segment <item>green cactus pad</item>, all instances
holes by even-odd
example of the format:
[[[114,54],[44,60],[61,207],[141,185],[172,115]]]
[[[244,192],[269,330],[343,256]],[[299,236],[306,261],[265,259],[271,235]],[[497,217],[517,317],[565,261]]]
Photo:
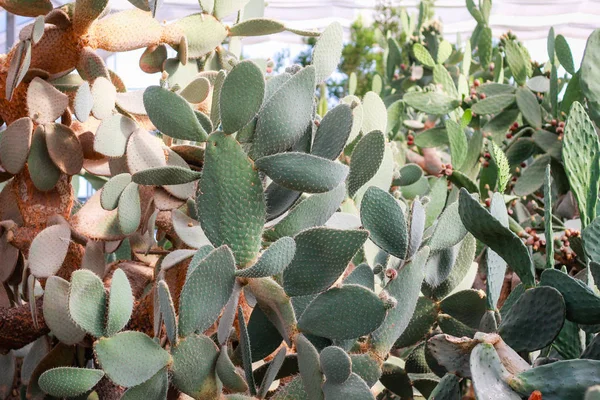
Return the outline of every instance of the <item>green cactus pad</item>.
[[[241,307],[238,306],[237,318],[239,326],[239,345],[241,350],[242,356],[242,363],[244,370],[246,381],[248,385],[250,394],[256,395],[256,386],[253,375],[252,370],[252,358],[251,349],[249,341],[249,337],[247,328],[243,313]]]
[[[355,284],[363,286],[371,290],[374,290],[374,275],[373,271],[369,265],[365,263],[359,265],[344,279],[343,284]]]
[[[448,314],[465,324],[474,328],[478,327],[482,317],[486,310],[486,297],[484,292],[480,290],[469,289],[454,293],[443,300],[439,304],[441,312]]]
[[[364,243],[368,236],[368,232],[361,230],[340,230],[321,227],[304,230],[295,237],[296,245],[296,253],[290,265],[284,270],[283,279],[285,291],[290,296],[296,296],[312,294],[322,292],[334,283],[344,271],[352,258]],[[335,253],[330,252],[332,248],[338,249]]]
[[[417,303],[421,286],[424,276],[424,266],[429,254],[429,249],[426,245],[415,255],[410,263],[404,266],[398,273],[397,277],[389,282],[385,288],[389,295],[396,299],[397,305],[389,310],[383,323],[377,330],[372,333],[371,338],[372,345],[375,351],[379,354],[387,354],[396,340],[400,337],[407,327],[414,313]]]
[[[600,143],[592,123],[582,105],[578,102],[574,102],[570,110],[564,130],[564,135],[562,151],[565,171],[568,177],[570,185],[579,207],[583,227],[587,226],[595,217],[598,198],[600,175]]]
[[[16,174],[22,170],[27,160],[29,153],[32,138],[33,126],[32,120],[28,117],[23,117],[13,122],[5,129],[0,137],[0,159],[5,170],[12,174]]]
[[[235,279],[235,264],[232,252],[227,246],[220,246],[203,259],[188,277],[181,293],[179,311],[179,331],[181,336],[185,337],[196,331],[203,332],[212,325],[229,299],[232,291]],[[199,303],[203,305],[201,309],[196,308]]]
[[[438,312],[436,303],[425,297],[419,297],[417,303],[415,310],[407,327],[396,341],[394,346],[400,348],[407,347],[415,344],[424,338],[426,334],[430,331],[437,318]]]
[[[582,231],[583,244],[586,252],[593,261],[600,262],[600,219],[596,218]]]
[[[338,340],[356,338],[374,331],[380,326],[386,316],[386,310],[382,301],[373,292],[359,285],[345,285],[341,287],[335,287],[319,295],[308,307],[302,315],[298,323],[298,328],[303,332]],[[340,323],[331,324],[332,319]]]
[[[227,346],[226,345],[221,348],[216,364],[216,370],[219,378],[223,383],[224,386],[233,392],[239,393],[243,393],[248,390],[248,386],[244,379],[240,376],[230,358],[229,358]]]
[[[263,157],[257,160],[255,164],[258,169],[264,172],[276,183],[286,188],[293,190],[311,193],[320,193],[327,192],[335,188],[345,179],[348,174],[348,167],[340,163],[308,154],[296,152],[286,152]]]
[[[520,396],[511,389],[505,381],[509,375],[502,363],[492,344],[481,344],[476,346],[473,350],[470,359],[471,372],[476,395],[478,399],[489,399],[500,398],[508,400],[519,400]]]
[[[66,280],[56,276],[52,276],[47,279],[44,294],[43,312],[45,321],[52,332],[61,342],[70,345],[80,342],[85,337],[85,332],[74,323],[69,314],[68,307],[68,300],[70,285]]]
[[[459,205],[459,211],[461,219],[467,230],[501,256],[508,263],[521,279],[526,286],[535,286],[535,280],[533,272],[533,263],[529,252],[524,244],[519,237],[503,225],[479,204],[466,190],[461,189]]]
[[[400,170],[400,177],[397,181],[393,182],[399,186],[408,186],[413,184],[419,181],[423,175],[423,170],[416,164],[405,164]]]
[[[132,313],[134,299],[130,283],[122,269],[118,269],[114,271],[112,278],[110,293],[108,304],[107,320],[105,334],[107,336],[112,336],[125,327]]]
[[[352,372],[352,361],[349,355],[342,349],[336,346],[329,346],[322,350],[319,357],[321,368],[327,381],[334,384],[340,384],[346,381]]]
[[[69,296],[69,310],[71,317],[79,327],[83,328],[87,332],[97,337],[103,336],[104,332],[104,327],[106,307],[106,293],[102,282],[98,276],[89,270],[76,270],[72,275]]]
[[[37,189],[41,191],[48,191],[54,188],[60,177],[61,171],[55,165],[48,153],[47,145],[43,126],[38,126],[33,134],[27,163],[32,182]]]
[[[405,257],[408,243],[407,230],[404,214],[397,201],[387,192],[376,187],[370,187],[365,193],[361,203],[361,220],[364,227],[370,231],[372,241],[385,251],[400,259]]]
[[[565,316],[565,302],[557,289],[549,287],[537,287],[525,291],[516,302],[509,313],[504,317],[498,331],[507,344],[516,351],[526,351],[531,352],[547,346],[557,337],[563,325]]]
[[[115,114],[101,121],[94,137],[94,151],[110,157],[119,157],[124,155],[128,139],[133,132],[138,128],[136,123],[132,119],[119,114]]]
[[[167,283],[162,279],[158,284],[158,291],[160,310],[165,326],[168,339],[172,345],[177,345],[178,341],[178,323],[173,302]]]
[[[213,17],[205,14],[197,13],[180,19],[173,24],[177,28],[181,29],[188,40],[188,59],[195,59],[203,56],[212,51],[223,42],[227,35],[227,31],[224,25],[219,21]]]
[[[172,363],[171,367],[173,384],[181,391],[186,394],[195,398],[216,398],[217,388],[216,366],[218,357],[218,349],[215,344],[209,337],[202,335],[192,335],[180,341],[178,345],[171,349]]]
[[[234,25],[230,30],[231,36],[260,36],[274,34],[285,31],[285,25],[278,21],[265,18],[253,18]]]
[[[167,392],[169,387],[168,372],[167,368],[163,368],[155,374],[152,378],[141,384],[130,388],[125,392],[121,398],[121,400],[164,400],[167,396]]]
[[[413,392],[411,380],[403,368],[397,365],[385,362],[382,368],[382,374],[380,381],[384,386],[385,388],[403,399],[413,397]]]
[[[513,40],[508,40],[505,46],[506,61],[517,84],[524,85],[528,75],[528,71],[531,67],[529,57],[524,54],[524,49]]]
[[[460,383],[459,379],[456,375],[452,374],[446,374],[440,381],[436,387],[430,395],[429,399],[442,400],[459,400],[462,398],[461,395]]]
[[[373,387],[377,382],[381,376],[382,372],[381,368],[378,363],[371,355],[367,354],[349,354],[352,361],[352,371],[358,375],[366,382],[369,387]]]
[[[428,244],[432,252],[437,252],[441,250],[455,246],[463,240],[467,233],[467,230],[463,224],[459,212],[459,202],[454,202],[447,207],[441,215]]]
[[[235,275],[239,277],[256,278],[271,276],[280,274],[290,264],[294,257],[296,246],[294,239],[287,237],[283,237],[268,247],[266,251],[261,256],[255,265],[246,269],[237,271]]]
[[[110,338],[100,338],[94,345],[94,351],[100,365],[110,379],[115,383],[121,386],[130,387],[139,385],[147,381],[170,362],[171,358],[168,353],[149,337],[143,333],[132,331],[124,331]]]
[[[106,183],[102,188],[100,196],[100,202],[102,206],[105,210],[111,211],[117,208],[120,196],[129,183],[131,183],[131,175],[128,173],[123,173],[114,176],[110,179]]]
[[[311,154],[332,160],[334,160],[339,156],[346,144],[352,129],[353,124],[352,109],[347,104],[340,104],[326,113],[321,121],[314,138]]]
[[[118,220],[120,229],[123,234],[129,235],[135,232],[138,228],[140,226],[142,214],[141,205],[141,201],[138,184],[131,182],[124,189],[119,199],[117,211],[118,211]]]
[[[213,91],[212,104],[220,104],[221,92],[222,87],[226,76],[226,72],[222,69],[218,74],[213,83]],[[213,106],[211,109],[210,119],[213,126],[218,126],[221,121],[220,107]]]
[[[452,111],[460,105],[459,101],[442,93],[432,92],[409,92],[404,95],[403,99],[406,104],[416,109],[430,114],[443,115]]]
[[[269,364],[262,381],[258,393],[258,399],[264,399],[268,392],[271,385],[276,378],[285,360],[286,348],[282,347],[278,352],[273,359]]]
[[[257,279],[251,279],[247,286],[255,297],[259,306],[269,320],[276,328],[288,345],[291,345],[293,336],[296,330],[296,319],[290,299],[281,286],[271,278],[259,278]]]
[[[210,136],[205,154],[205,163],[197,197],[201,227],[214,246],[226,244],[232,249],[238,265],[245,266],[253,262],[260,249],[262,231],[265,218],[265,203],[263,197],[262,184],[256,171],[240,145],[233,137],[220,133],[215,133]]]
[[[321,388],[324,378],[320,366],[319,354],[317,350],[307,338],[304,335],[300,334],[296,338],[296,345],[298,360],[298,365],[303,384],[306,392],[311,399],[319,400],[323,400],[324,396]]]
[[[190,103],[197,104],[203,102],[207,98],[210,93],[211,87],[210,81],[205,77],[198,77],[189,83],[179,94]]]
[[[465,134],[461,126],[457,123],[452,120],[446,120],[446,128],[450,145],[452,161],[453,168],[460,169],[463,164],[467,154],[468,146],[467,139]]]
[[[588,103],[596,115],[600,112],[600,100],[598,82],[599,82],[598,78],[599,74],[598,69],[598,62],[600,59],[600,54],[598,51],[598,45],[600,38],[600,30],[596,29],[591,34],[587,41],[585,50],[581,64],[580,73],[572,77],[571,81],[580,80],[579,84],[574,85],[576,91],[578,92],[577,88],[580,86],[583,93],[587,99]],[[580,97],[580,92],[575,95]],[[580,74],[580,79],[575,79],[579,76]]]
[[[314,47],[312,55],[312,62],[316,70],[316,84],[320,83],[324,81],[334,72],[338,65],[342,54],[343,45],[343,28],[337,21],[329,25],[320,35]]]
[[[540,285],[553,287],[558,290],[563,297],[566,305],[566,317],[571,321],[582,324],[596,324],[600,323],[600,297],[595,294],[585,283],[577,279],[571,277],[565,273],[558,270],[548,269],[543,272],[540,281]]]
[[[515,390],[524,396],[528,396],[535,390],[539,390],[542,394],[544,400],[550,400],[579,399],[583,398],[588,387],[600,384],[600,361],[594,360],[565,360],[544,365],[530,369],[515,376],[510,382],[510,386]]]
[[[201,172],[192,171],[191,169],[177,166],[165,166],[163,167],[158,167],[146,169],[135,173],[132,178],[133,182],[143,185],[154,185],[158,186],[165,185],[176,185],[183,184],[195,181],[201,178],[202,174]]]
[[[312,195],[293,207],[286,216],[273,227],[265,231],[265,237],[271,240],[275,240],[285,236],[293,236],[306,229],[322,225],[326,223],[337,210],[344,199],[346,194],[346,185],[342,183],[332,190],[324,193]],[[268,188],[266,194],[268,199],[270,192]]]
[[[214,10],[213,12],[216,18],[221,19],[233,13],[241,10],[250,0],[229,0],[227,1],[214,1]],[[208,0],[203,0],[202,3],[206,3]]]
[[[540,106],[536,97],[531,90],[525,87],[517,88],[516,95],[516,102],[518,107],[527,123],[533,127],[537,129],[541,128],[542,124],[542,114]]]
[[[47,227],[36,235],[31,244],[29,250],[29,268],[32,274],[38,278],[46,278],[51,276],[58,272],[62,265],[68,252],[71,238],[71,232],[70,227],[66,224],[60,224]]]
[[[197,119],[193,109],[185,99],[179,95],[164,88],[157,86],[150,86],[145,90],[143,98],[145,108],[151,121],[156,127],[159,130],[165,134],[178,139],[196,141],[206,141],[208,137],[207,133]],[[171,107],[164,107],[168,103]]]
[[[43,373],[40,377],[38,383],[42,390],[48,394],[55,397],[73,397],[78,396],[92,389],[100,380],[104,376],[104,372],[100,370],[66,367],[60,367],[51,369]]]
[[[220,101],[219,106],[223,129],[224,133],[233,133],[238,131],[244,127],[250,120],[256,116],[262,104],[265,90],[265,83],[262,71],[254,62],[247,60],[239,63],[231,70],[224,80],[219,97]]]
[[[498,94],[481,100],[473,105],[471,109],[474,113],[482,115],[499,114],[505,109],[514,104],[516,100],[516,96],[513,94]]]
[[[340,384],[326,381],[323,386],[323,391],[326,400],[360,400],[375,399],[374,395],[371,392],[369,387],[364,380],[354,373],[353,372],[347,380]]]
[[[385,137],[381,131],[371,131],[362,138],[356,145],[352,154],[347,182],[348,192],[351,197],[374,176],[382,163],[385,149]]]
[[[415,43],[412,48],[413,55],[420,63],[432,69],[436,64],[433,58],[429,52],[426,47],[419,43]]]
[[[284,151],[297,142],[305,131],[310,122],[312,113],[315,83],[315,67],[309,66],[294,75],[282,85],[272,96],[268,97],[258,114],[255,137],[251,153],[253,159]],[[285,122],[281,120],[281,115],[287,115]]]

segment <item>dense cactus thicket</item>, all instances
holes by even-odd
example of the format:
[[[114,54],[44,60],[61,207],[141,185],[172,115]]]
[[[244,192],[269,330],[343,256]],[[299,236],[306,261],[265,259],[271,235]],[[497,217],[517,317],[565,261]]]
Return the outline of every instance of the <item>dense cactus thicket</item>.
[[[316,90],[336,69],[343,48],[341,26],[335,22],[322,32],[300,31],[261,17],[262,2],[251,0],[201,0],[197,13],[165,25],[154,18],[159,1],[131,0],[136,9],[110,14],[106,0],[81,0],[53,9],[49,0],[1,0],[0,5],[15,14],[37,17],[8,54],[0,56],[0,116],[6,126],[0,134],[0,222],[0,400],[53,398],[150,400],[183,399],[361,400],[366,399],[600,399],[600,307],[600,220],[597,216],[600,169],[600,145],[596,130],[600,120],[600,30],[591,33],[579,71],[564,36],[548,33],[548,62],[537,64],[511,32],[494,39],[488,23],[492,0],[465,4],[478,24],[467,42],[451,45],[425,2],[416,16],[401,12],[402,34],[382,40],[386,73],[372,77],[373,89],[361,98],[354,95],[356,76],[350,76],[347,96],[329,110],[327,98]],[[276,76],[266,60],[239,60],[240,38],[286,31],[318,38],[309,66],[292,65]],[[155,86],[131,92],[95,51],[121,52],[145,47],[139,66],[144,73],[160,73]],[[99,190],[81,205],[74,194],[82,177]],[[235,24],[225,25],[220,19],[237,15]]]

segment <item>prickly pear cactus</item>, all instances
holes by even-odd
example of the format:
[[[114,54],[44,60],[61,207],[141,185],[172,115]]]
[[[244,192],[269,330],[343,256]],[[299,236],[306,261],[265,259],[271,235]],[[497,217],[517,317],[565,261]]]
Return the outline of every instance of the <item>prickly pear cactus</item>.
[[[329,110],[325,83],[339,63],[343,50],[343,28],[335,22],[321,32],[299,30],[260,16],[263,5],[249,0],[201,0],[196,13],[164,25],[154,19],[160,2],[133,2],[135,9],[111,14],[106,0],[82,0],[54,9],[48,1],[0,1],[7,11],[36,18],[7,55],[0,56],[0,116],[6,127],[0,134],[0,282],[0,400],[21,398],[144,399],[449,399],[595,399],[600,383],[600,298],[600,221],[597,216],[600,149],[595,123],[598,117],[595,75],[597,31],[590,38],[580,70],[576,72],[567,39],[549,32],[547,64],[534,63],[522,43],[510,32],[494,41],[489,23],[492,1],[465,2],[477,25],[463,49],[444,40],[440,22],[431,18],[430,2],[423,2],[416,17],[400,11],[403,32],[397,37],[385,34],[385,72],[362,98],[349,94]],[[234,51],[242,37],[285,32],[317,37],[310,65],[292,65],[277,74],[267,60],[239,60]],[[106,66],[96,50],[118,52],[146,48],[138,64],[145,73],[162,73],[155,85],[130,93],[119,77]],[[81,178],[93,185],[97,193],[80,205],[74,194]],[[221,21],[235,12],[239,16],[232,27]],[[559,80],[556,71],[561,65],[568,74]],[[177,52],[169,59],[167,45]]]

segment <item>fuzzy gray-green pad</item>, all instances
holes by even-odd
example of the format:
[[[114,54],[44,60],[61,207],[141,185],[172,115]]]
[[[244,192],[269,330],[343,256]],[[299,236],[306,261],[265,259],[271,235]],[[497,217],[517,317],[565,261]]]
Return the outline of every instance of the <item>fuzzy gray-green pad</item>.
[[[321,369],[323,372],[327,381],[336,384],[340,384],[347,380],[352,372],[352,361],[347,353],[339,347],[335,346],[329,346],[322,350],[319,357],[320,361]]]
[[[509,400],[519,400],[520,396],[511,389],[505,381],[508,377],[508,373],[502,363],[492,344],[483,343],[476,346],[473,350],[470,357],[470,366],[475,392],[477,399],[484,400],[490,400],[498,398]]]
[[[476,200],[465,190],[461,188],[459,204],[459,212],[463,223],[467,230],[501,256],[512,268],[517,274],[525,285],[530,287],[535,286],[535,279],[533,271],[533,264],[530,253],[527,248],[518,236],[504,226],[495,218]]]
[[[535,95],[528,87],[519,87],[516,91],[516,103],[526,122],[533,127],[537,129],[542,128],[542,115],[541,108]]]
[[[472,289],[467,289],[455,293],[447,297],[440,302],[440,311],[451,316],[465,324],[473,328],[477,328],[486,310],[486,297],[484,291]]]
[[[157,285],[160,311],[165,325],[165,328],[169,341],[172,345],[176,345],[178,341],[178,323],[173,302],[171,296],[168,285],[164,280],[160,280]]]
[[[415,344],[424,338],[426,334],[430,331],[437,318],[438,313],[437,304],[431,300],[425,297],[419,297],[417,303],[415,310],[407,327],[401,335],[395,342],[394,347],[402,348],[410,346]]]
[[[221,246],[213,251],[201,261],[187,279],[181,292],[179,310],[179,335],[185,337],[196,331],[203,332],[213,324],[230,297],[235,280],[235,265],[232,252],[227,246]],[[199,303],[202,307],[198,308]]]
[[[595,294],[585,283],[566,274],[558,270],[548,269],[543,272],[540,281],[540,285],[553,287],[559,291],[563,297],[566,305],[566,318],[577,323],[590,325],[600,323],[600,297]]]
[[[577,360],[569,360],[559,361],[530,369],[515,376],[510,382],[511,387],[524,396],[529,396],[534,390],[538,390],[542,393],[544,400],[582,399],[587,389],[591,386],[600,384],[600,361],[579,359]]]
[[[371,393],[370,389],[363,379],[353,372],[348,379],[342,383],[335,383],[326,381],[323,386],[323,391],[327,400],[360,400],[375,399],[374,395]]]
[[[306,229],[318,226],[324,225],[337,210],[344,199],[346,194],[346,188],[344,183],[342,183],[330,191],[323,193],[311,195],[292,208],[284,218],[271,228],[267,229],[264,236],[270,240],[275,240],[284,236],[293,236]],[[270,190],[270,185],[265,194],[269,196]]]
[[[319,227],[306,230],[296,235],[296,253],[290,265],[283,272],[283,286],[288,296],[297,296],[318,293],[325,290],[335,282],[344,271],[352,258],[364,243],[368,236],[368,232],[363,230],[342,230]],[[337,252],[331,252],[334,247]]]
[[[417,182],[423,175],[423,170],[416,164],[405,164],[400,170],[400,178],[395,182],[399,186],[406,186],[411,185]]]
[[[323,400],[324,396],[321,387],[324,380],[323,374],[321,371],[319,354],[317,350],[307,338],[303,334],[299,334],[296,339],[296,345],[298,360],[298,365],[304,388],[311,399],[319,400]]]
[[[124,189],[119,199],[117,211],[118,211],[118,217],[119,227],[122,233],[126,235],[131,235],[137,230],[140,225],[142,215],[141,205],[141,201],[138,184],[131,182]]]
[[[398,273],[397,277],[389,282],[384,288],[391,296],[397,300],[397,305],[389,310],[383,323],[371,336],[372,347],[380,354],[387,354],[395,342],[407,327],[415,310],[424,276],[424,266],[429,254],[429,249],[426,245],[414,256],[411,262],[403,267]]]
[[[348,167],[340,163],[305,153],[295,152],[286,152],[263,157],[256,160],[255,164],[257,168],[268,175],[273,181],[282,186],[292,190],[310,193],[322,193],[327,192],[337,187],[345,179],[348,174]]]
[[[44,320],[53,333],[61,342],[71,345],[80,342],[85,337],[85,331],[75,324],[69,313],[69,298],[70,284],[65,280],[56,276],[52,276],[47,279],[44,294],[45,301],[43,307]]]
[[[77,270],[72,275],[69,296],[69,311],[71,316],[77,325],[94,336],[99,337],[104,336],[104,326],[106,307],[106,295],[103,283],[98,276],[88,270]]]
[[[300,331],[332,339],[340,340],[356,338],[374,331],[380,326],[386,316],[386,310],[383,302],[371,291],[361,286],[355,285],[345,285],[341,287],[335,287],[319,295],[308,307],[304,312],[298,323],[298,327]],[[331,321],[338,321],[335,325]]]
[[[250,289],[256,299],[257,303],[269,320],[277,329],[281,336],[290,347],[292,342],[292,338],[296,330],[296,317],[290,299],[283,289],[275,280],[266,277],[260,278],[250,279],[246,288]]]
[[[373,271],[369,265],[365,263],[363,263],[354,268],[354,270],[344,279],[343,284],[356,284],[364,286],[370,290],[374,291],[374,275]]]
[[[241,350],[242,356],[242,363],[244,370],[246,381],[249,387],[250,394],[256,395],[256,386],[253,375],[252,370],[252,358],[251,349],[249,341],[249,337],[247,327],[245,322],[243,313],[241,307],[238,306],[238,314],[237,312],[239,327],[239,345]]]
[[[452,374],[446,374],[440,381],[436,387],[430,395],[430,399],[441,400],[461,400],[460,379],[456,375]]]
[[[531,352],[543,348],[552,343],[560,332],[565,320],[566,309],[564,299],[556,289],[544,286],[526,290],[519,298],[511,309],[511,312],[504,317],[498,331],[505,342],[517,352],[524,351]]]
[[[217,132],[210,135],[206,148],[202,179],[200,181],[197,199],[201,227],[213,245],[218,246],[225,244],[231,248],[235,256],[237,265],[246,266],[254,260],[261,246],[261,237],[265,216],[265,205],[262,186],[258,173],[238,142],[232,136]]]
[[[107,319],[105,331],[105,336],[112,336],[125,327],[131,316],[134,300],[132,289],[127,276],[121,268],[114,271],[111,283],[110,295],[109,297]]]
[[[411,381],[408,375],[403,368],[394,364],[388,363],[387,362],[383,364],[382,370],[382,374],[380,381],[385,387],[388,390],[402,398],[409,398],[413,397],[413,390]]]
[[[148,336],[143,333],[134,331],[124,331],[110,338],[101,338],[94,345],[94,352],[102,369],[106,372],[107,376],[115,383],[121,386],[129,387],[141,384],[152,378],[155,374],[169,363],[171,359],[170,355]],[[127,363],[122,361],[127,359]]]
[[[349,105],[341,104],[327,112],[321,121],[314,138],[312,146],[311,154],[332,160],[336,159],[344,149],[351,131],[353,123],[352,110]]]
[[[125,392],[121,398],[121,400],[162,400],[166,398],[169,386],[168,369],[165,367],[158,372],[151,378],[147,381],[139,385],[130,388]]]
[[[350,169],[347,180],[348,194],[351,197],[376,174],[383,160],[385,149],[385,135],[380,131],[372,131],[363,136],[354,148],[351,156]]]
[[[178,166],[164,166],[162,167],[158,167],[146,169],[135,173],[132,178],[134,182],[143,185],[153,185],[157,186],[168,185],[177,185],[192,182],[201,178],[202,173],[191,170],[191,169]]]
[[[235,275],[239,277],[256,278],[278,275],[283,272],[293,259],[296,251],[296,244],[293,238],[289,237],[282,237],[268,247],[253,266],[249,268],[237,271]]]
[[[595,218],[599,191],[598,182],[600,178],[600,144],[593,124],[582,105],[577,101],[571,106],[564,130],[563,147],[562,153],[565,171],[568,177],[571,189],[576,198],[581,216],[582,224],[584,228]]]
[[[260,387],[258,394],[258,399],[264,399],[266,396],[273,382],[276,378],[278,373],[282,366],[285,360],[286,352],[286,347],[282,347],[278,352],[273,359],[269,364],[262,381]]]
[[[118,202],[121,195],[123,191],[132,180],[131,174],[127,173],[123,173],[114,176],[103,186],[101,191],[100,200],[102,207],[106,210],[114,210],[118,206]]]
[[[452,247],[461,242],[468,232],[461,220],[459,212],[459,206],[458,202],[455,202],[446,207],[446,208],[439,218],[434,231],[429,240],[428,245],[433,253]],[[440,281],[443,281],[447,276],[447,274],[441,274]]]
[[[255,135],[251,153],[253,159],[285,151],[296,143],[304,133],[311,120],[313,109],[315,81],[315,70],[314,66],[308,66],[295,74],[278,88],[264,103],[258,114]],[[283,114],[286,118],[282,119]]]
[[[171,351],[173,363],[171,367],[173,384],[181,391],[186,394],[195,398],[215,398],[210,396],[217,396],[217,387],[221,385],[217,384],[216,365],[218,357],[218,349],[215,344],[209,337],[202,335],[191,335],[181,340]]]
[[[598,67],[600,59],[600,53],[599,49],[600,39],[600,30],[596,29],[590,36],[587,41],[585,52],[581,63],[580,74],[581,75],[580,80],[581,89],[587,100],[589,106],[593,111],[592,115],[600,116],[600,97],[599,76]],[[595,117],[597,123],[599,117]]]
[[[58,367],[60,368],[49,369],[40,376],[38,383],[42,390],[48,394],[55,397],[73,397],[78,396],[92,389],[104,375],[104,371],[93,369],[89,369],[66,367]]]
[[[240,376],[230,358],[229,358],[227,345],[222,346],[217,360],[216,367],[217,373],[219,378],[225,387],[234,392],[244,393],[248,390],[248,386],[244,379]]]
[[[419,110],[430,114],[443,115],[449,113],[460,105],[459,101],[442,93],[432,92],[409,92],[404,94],[403,100],[408,105]]]
[[[158,86],[150,86],[145,90],[143,98],[145,108],[152,123],[163,133],[177,139],[202,142],[207,140],[207,133],[198,120],[190,104],[180,95],[169,90]]]
[[[382,249],[400,259],[405,258],[408,240],[406,223],[403,211],[398,203],[388,192],[373,186],[367,189],[361,203],[361,220],[364,227],[370,231],[372,241]]]
[[[213,106],[220,108],[220,117],[222,121],[223,131],[228,134],[236,132],[245,126],[258,112],[262,104],[265,91],[265,83],[262,71],[254,62],[247,60],[238,63],[233,67],[224,80],[219,97],[219,103]]]

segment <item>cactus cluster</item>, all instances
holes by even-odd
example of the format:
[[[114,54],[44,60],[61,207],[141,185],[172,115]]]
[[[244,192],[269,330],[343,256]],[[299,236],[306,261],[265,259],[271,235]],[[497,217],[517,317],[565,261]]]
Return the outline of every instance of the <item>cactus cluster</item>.
[[[47,0],[2,0],[0,4],[12,13],[37,17],[8,54],[0,56],[0,116],[7,127],[0,133],[0,333],[0,399],[272,399],[276,400],[397,399],[600,399],[600,289],[600,219],[597,215],[600,174],[600,143],[596,132],[600,119],[600,29],[591,33],[579,71],[564,37],[549,31],[547,63],[536,64],[512,32],[494,41],[489,23],[492,0],[465,3],[478,26],[463,47],[444,41],[441,24],[431,17],[430,1],[421,4],[419,16],[400,12],[402,32],[398,38],[382,36],[386,72],[373,78],[373,91],[355,97],[356,76],[349,78],[348,94],[329,110],[323,89],[319,100],[316,89],[337,69],[343,48],[343,27],[335,22],[322,32],[302,31],[259,16],[263,3],[245,0],[200,0],[198,13],[164,25],[153,19],[160,2],[131,0],[137,9],[110,14],[106,0],[80,0],[55,9]],[[285,32],[317,37],[310,66],[293,65],[274,75],[267,60],[241,60],[236,50],[242,37]],[[158,84],[132,93],[94,50],[124,51],[146,48],[139,62],[142,72],[162,72]],[[73,195],[80,177],[91,183],[98,191],[81,205]],[[228,27],[220,20],[237,12],[236,24]],[[167,45],[178,54],[168,59]]]

